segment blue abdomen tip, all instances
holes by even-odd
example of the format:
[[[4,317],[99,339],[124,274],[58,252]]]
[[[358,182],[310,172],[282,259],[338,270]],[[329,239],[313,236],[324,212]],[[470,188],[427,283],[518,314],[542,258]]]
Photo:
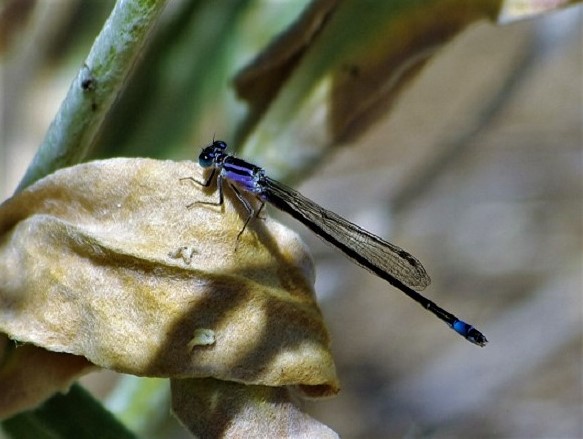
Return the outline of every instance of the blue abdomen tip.
[[[461,335],[465,337],[467,337],[468,334],[473,327],[473,326],[470,325],[460,320],[457,320],[452,326],[455,331]]]

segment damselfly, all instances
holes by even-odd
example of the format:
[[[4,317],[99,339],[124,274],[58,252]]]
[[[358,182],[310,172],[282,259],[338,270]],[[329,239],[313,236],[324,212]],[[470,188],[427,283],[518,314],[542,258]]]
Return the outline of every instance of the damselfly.
[[[223,185],[225,180],[247,211],[248,215],[239,236],[245,229],[250,220],[258,215],[266,202],[289,214],[302,223],[325,241],[339,249],[355,263],[367,269],[400,290],[443,321],[456,332],[476,345],[485,346],[487,342],[486,337],[474,327],[456,317],[416,291],[424,288],[430,283],[430,279],[422,265],[415,257],[399,247],[384,240],[318,205],[298,192],[267,176],[262,168],[226,153],[227,143],[216,139],[212,144],[204,148],[198,157],[199,165],[204,168],[214,168],[206,182],[199,182],[191,177],[185,178],[208,187],[217,171],[217,186],[219,197],[218,203],[200,202],[192,203],[189,207],[199,203],[222,205],[224,200]],[[253,194],[261,203],[258,209],[254,208],[243,193]]]

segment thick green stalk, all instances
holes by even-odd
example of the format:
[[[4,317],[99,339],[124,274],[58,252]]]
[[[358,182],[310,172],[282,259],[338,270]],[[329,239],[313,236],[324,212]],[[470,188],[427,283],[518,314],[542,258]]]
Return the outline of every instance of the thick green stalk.
[[[56,117],[51,124],[44,140],[18,187],[17,192],[43,177],[58,169],[81,162],[87,155],[94,139],[95,134],[123,86],[124,81],[131,69],[159,15],[166,4],[166,0],[119,0],[96,40],[84,64],[73,81]]]

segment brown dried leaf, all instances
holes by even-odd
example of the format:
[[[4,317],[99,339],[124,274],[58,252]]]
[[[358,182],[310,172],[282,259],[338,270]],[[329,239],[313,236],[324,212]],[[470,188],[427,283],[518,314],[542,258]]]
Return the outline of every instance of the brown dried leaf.
[[[307,415],[294,404],[289,389],[285,388],[258,386],[245,386],[235,383],[222,382],[212,379],[173,379],[171,383],[172,389],[173,411],[187,429],[197,437],[212,438],[249,438],[253,437],[278,438],[309,438],[328,439],[339,438],[335,432]]]
[[[247,156],[261,157],[263,166],[271,170],[273,176],[285,180],[298,179],[298,172],[309,173],[333,147],[356,141],[393,108],[401,94],[439,51],[467,28],[481,21],[501,22],[519,19],[576,3],[581,0],[482,0],[478,1],[456,0],[408,0],[390,1],[368,0],[314,0],[290,27],[280,35],[236,76],[235,85],[238,96],[246,102],[249,108],[247,118],[239,133],[239,143],[244,143],[240,150]]]
[[[4,335],[0,334],[0,344],[5,348],[0,350],[0,393],[0,419],[4,419],[25,410],[33,408],[56,392],[60,391],[65,392],[77,378],[97,368],[83,357],[75,356],[70,354],[51,352],[32,345],[26,345],[11,349],[7,348],[10,343]]]
[[[503,0],[501,3],[500,12],[498,18],[498,22],[504,24],[520,20],[528,19],[566,7],[581,2],[581,0],[547,0],[543,1],[537,0]]]
[[[247,101],[250,108],[244,151],[251,156],[262,156],[264,166],[279,171],[278,177],[285,178],[292,177],[298,168],[305,170],[317,164],[317,159],[325,154],[330,147],[353,141],[361,136],[392,107],[403,90],[437,51],[467,27],[479,20],[496,18],[501,0],[487,0],[475,2],[460,0],[377,1],[346,0],[341,2],[325,1],[314,1],[304,14],[277,40],[239,74],[235,82],[238,95]],[[264,151],[265,145],[269,145],[270,151]],[[252,121],[258,121],[257,126],[252,126]],[[261,117],[253,112],[262,112]]]
[[[255,121],[261,115],[302,58],[314,39],[323,28],[329,17],[335,9],[339,0],[316,0],[309,4],[305,10],[293,25],[289,27],[282,33],[265,49],[259,55],[254,61],[236,75],[235,86],[240,98],[248,102],[252,109],[251,113]]]
[[[185,207],[197,200],[216,201],[216,193],[202,193],[199,186],[180,177],[202,178],[198,167],[191,162],[176,162],[141,159],[114,159],[83,164],[56,172],[0,205],[0,330],[13,339],[55,351],[82,356],[102,367],[137,375],[167,377],[210,377],[250,384],[275,386],[302,385],[320,395],[335,393],[338,389],[327,333],[313,294],[313,267],[301,241],[287,229],[269,219],[253,221],[237,243],[244,213],[236,210],[227,198],[224,206],[195,205],[191,210]]]

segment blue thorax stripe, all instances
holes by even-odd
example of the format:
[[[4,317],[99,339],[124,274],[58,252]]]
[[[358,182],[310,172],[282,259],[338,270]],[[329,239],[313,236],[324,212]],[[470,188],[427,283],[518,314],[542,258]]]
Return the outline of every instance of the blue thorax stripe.
[[[246,191],[257,193],[258,189],[256,181],[258,177],[262,173],[262,168],[251,164],[241,159],[235,157],[229,156],[224,159],[222,166],[222,172],[226,178],[239,184]]]

